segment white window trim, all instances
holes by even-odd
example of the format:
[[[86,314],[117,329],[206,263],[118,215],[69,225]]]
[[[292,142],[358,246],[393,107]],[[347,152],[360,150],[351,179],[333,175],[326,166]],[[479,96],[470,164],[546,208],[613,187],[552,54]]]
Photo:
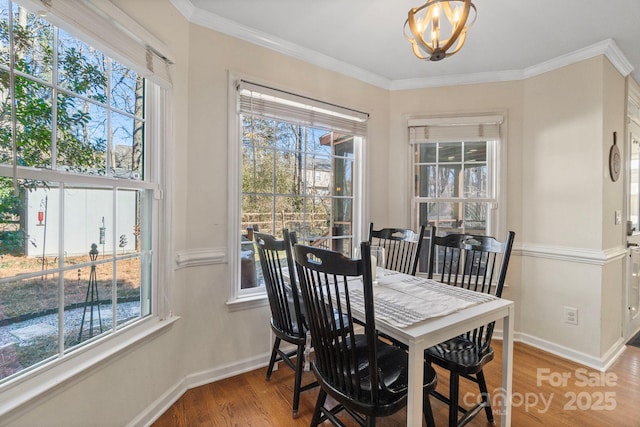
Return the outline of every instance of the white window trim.
[[[240,240],[237,233],[240,228],[241,198],[241,171],[242,165],[241,146],[238,142],[241,134],[241,124],[238,119],[239,113],[239,97],[236,85],[239,80],[248,80],[268,86],[274,85],[260,79],[228,70],[227,81],[228,120],[227,124],[228,132],[228,212],[227,260],[229,268],[228,297],[226,304],[230,311],[244,310],[269,305],[264,287],[257,287],[253,289],[245,289],[241,294],[239,289],[240,267],[240,260],[236,254],[240,254]],[[353,222],[359,221],[361,227],[353,228],[353,242],[360,241],[368,232],[368,227],[364,224],[366,188],[364,173],[367,169],[366,154],[367,150],[363,138],[357,138],[354,148],[354,155],[361,156],[354,166],[354,191],[361,191],[361,197],[354,197],[353,210]]]
[[[418,225],[417,211],[414,206],[415,201],[414,194],[414,159],[414,146],[409,143],[410,137],[410,126],[421,126],[438,124],[447,125],[488,123],[492,122],[499,123],[500,136],[497,140],[496,148],[491,151],[489,160],[495,165],[492,180],[492,184],[495,194],[493,198],[497,201],[497,205],[492,207],[488,220],[489,222],[488,232],[497,237],[506,236],[506,223],[507,207],[506,203],[508,158],[507,144],[508,138],[508,110],[485,112],[475,114],[463,113],[457,114],[453,113],[433,115],[408,115],[404,117],[404,128],[407,154],[406,158],[408,174],[405,194],[409,210],[408,217],[409,221],[414,227]]]
[[[228,299],[226,304],[230,311],[241,310],[268,305],[267,297],[263,288],[256,288],[240,294],[238,280],[240,276],[240,259],[235,255],[240,253],[240,240],[238,234],[240,227],[240,213],[241,205],[240,200],[241,182],[240,175],[242,166],[241,147],[238,143],[241,132],[238,116],[239,111],[238,102],[238,93],[236,87],[236,82],[241,79],[241,76],[232,72],[228,72],[227,80],[228,84],[228,175],[228,234],[227,238],[228,244],[229,288]]]
[[[19,417],[29,410],[29,403],[36,399],[69,382],[137,345],[141,344],[157,335],[165,332],[179,317],[174,316],[168,288],[174,277],[174,252],[172,230],[172,201],[174,172],[172,164],[174,135],[171,85],[153,78],[154,85],[148,86],[146,92],[147,104],[146,133],[149,144],[147,156],[153,156],[152,167],[147,172],[153,176],[151,184],[138,183],[140,187],[154,189],[154,215],[151,221],[153,229],[151,235],[155,239],[152,249],[153,267],[151,281],[152,310],[150,315],[111,333],[98,336],[92,341],[65,354],[58,354],[55,359],[45,361],[21,371],[13,378],[0,385],[0,419],[7,422]],[[50,175],[55,180],[55,175],[61,173],[42,170],[29,171],[25,168],[20,174],[44,180]],[[121,182],[123,187],[127,187],[128,180],[109,179],[106,183]],[[78,181],[93,183],[93,177],[78,177]],[[95,180],[96,185],[105,184],[104,178]],[[84,16],[84,22],[92,22],[92,16]],[[18,0],[18,3],[37,4]],[[70,176],[69,182],[76,180]]]

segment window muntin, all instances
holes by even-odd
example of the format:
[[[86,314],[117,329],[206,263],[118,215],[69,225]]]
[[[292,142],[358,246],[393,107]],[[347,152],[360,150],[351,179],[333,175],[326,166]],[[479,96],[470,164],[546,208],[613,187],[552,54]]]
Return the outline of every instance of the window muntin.
[[[145,89],[150,83],[136,73],[15,3],[0,0],[0,199],[0,252],[3,256],[0,272],[0,339],[13,356],[10,369],[0,370],[0,381],[60,356],[98,337],[103,337],[152,313],[152,219],[157,208],[153,191],[158,189],[157,180],[145,175],[145,156],[151,147],[145,147]]]

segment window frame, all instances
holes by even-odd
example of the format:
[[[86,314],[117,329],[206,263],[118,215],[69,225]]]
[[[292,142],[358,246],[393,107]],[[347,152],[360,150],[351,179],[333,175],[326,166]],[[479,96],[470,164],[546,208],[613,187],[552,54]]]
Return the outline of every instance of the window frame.
[[[136,182],[135,188],[148,190],[152,192],[149,235],[152,239],[151,254],[152,268],[150,272],[151,313],[133,322],[101,335],[81,346],[75,347],[70,352],[58,353],[55,358],[38,363],[19,372],[0,385],[0,393],[7,398],[0,402],[0,416],[19,413],[22,407],[34,399],[87,371],[106,362],[141,341],[157,334],[171,326],[179,318],[172,316],[170,296],[168,286],[173,277],[173,247],[171,227],[171,202],[173,169],[169,160],[172,156],[172,84],[164,77],[170,72],[168,68],[159,76],[146,72],[149,63],[134,63],[131,55],[126,55],[132,51],[143,52],[150,47],[131,37],[126,45],[120,46],[125,53],[121,55],[113,55],[114,49],[110,48],[105,49],[103,44],[94,45],[94,36],[106,33],[105,39],[123,31],[106,18],[97,15],[95,10],[71,1],[58,0],[54,6],[27,1],[13,0],[32,11],[39,11],[44,5],[48,11],[45,19],[53,25],[62,29],[143,75],[147,81],[145,96],[145,180],[131,181],[115,177],[80,175],[63,171],[28,167],[20,167],[20,177],[48,181],[58,181],[68,184],[78,183],[115,188],[132,188],[131,183]],[[54,14],[58,8],[83,18],[69,22],[83,22],[95,27],[91,37],[84,37],[86,28],[78,29]],[[4,176],[13,176],[13,165],[0,165]],[[141,27],[132,27],[132,20],[123,24],[134,34],[142,34]]]
[[[249,309],[267,305],[266,292],[264,287],[241,289],[240,272],[240,240],[237,235],[240,228],[240,217],[242,202],[242,144],[240,143],[242,132],[242,123],[240,119],[240,105],[237,87],[239,81],[246,80],[274,88],[278,87],[257,78],[230,71],[228,71],[228,174],[228,214],[227,259],[229,267],[229,290],[226,305],[230,311]],[[352,209],[353,227],[352,233],[353,241],[361,241],[363,233],[363,215],[364,183],[363,172],[366,168],[364,154],[367,135],[354,135],[353,193],[354,192]],[[274,90],[281,90],[294,96],[305,97],[280,88]],[[314,101],[309,98],[311,105]],[[260,268],[259,263],[255,267]]]
[[[506,232],[506,194],[507,148],[506,137],[508,128],[506,111],[481,112],[476,115],[451,114],[434,116],[422,115],[405,117],[405,128],[407,145],[409,172],[408,193],[408,200],[410,200],[410,222],[415,228],[419,228],[419,204],[431,202],[461,202],[465,203],[477,201],[490,203],[487,215],[487,224],[486,231],[488,235],[497,236],[504,236]],[[449,125],[453,124],[472,125],[474,124],[497,122],[499,136],[486,139],[488,152],[487,154],[488,184],[492,187],[486,198],[478,198],[461,196],[456,198],[420,197],[415,194],[416,167],[415,150],[414,144],[410,142],[410,128],[417,123],[422,123],[436,125]]]

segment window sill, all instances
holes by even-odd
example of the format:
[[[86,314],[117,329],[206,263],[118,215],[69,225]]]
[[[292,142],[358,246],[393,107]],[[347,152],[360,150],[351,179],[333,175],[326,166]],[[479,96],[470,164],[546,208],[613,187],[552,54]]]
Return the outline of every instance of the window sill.
[[[268,306],[268,301],[266,293],[259,293],[261,294],[256,294],[227,301],[226,303],[227,307],[230,312],[245,310],[261,307]]]
[[[113,336],[98,340],[42,366],[35,368],[0,386],[0,394],[4,395],[0,405],[0,418],[7,419],[9,414],[19,416],[20,412],[25,409],[26,404],[82,374],[133,346],[138,345],[169,329],[180,317],[173,317],[163,320],[155,316],[148,319],[142,320],[119,331]]]

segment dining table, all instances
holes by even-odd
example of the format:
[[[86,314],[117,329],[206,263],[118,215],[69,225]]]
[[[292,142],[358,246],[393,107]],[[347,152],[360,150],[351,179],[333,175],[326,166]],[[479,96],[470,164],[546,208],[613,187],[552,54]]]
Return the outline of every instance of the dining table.
[[[449,285],[420,276],[413,276],[389,270],[378,268],[373,287],[376,327],[379,331],[408,346],[408,369],[409,373],[407,411],[407,426],[422,426],[423,414],[423,386],[422,381],[425,363],[424,352],[427,348],[489,323],[502,320],[502,381],[500,390],[491,391],[490,403],[499,402],[500,408],[493,408],[500,416],[500,426],[507,427],[511,425],[511,411],[513,348],[514,302],[491,295]],[[350,295],[354,318],[364,321],[364,310],[362,290],[350,285]]]

